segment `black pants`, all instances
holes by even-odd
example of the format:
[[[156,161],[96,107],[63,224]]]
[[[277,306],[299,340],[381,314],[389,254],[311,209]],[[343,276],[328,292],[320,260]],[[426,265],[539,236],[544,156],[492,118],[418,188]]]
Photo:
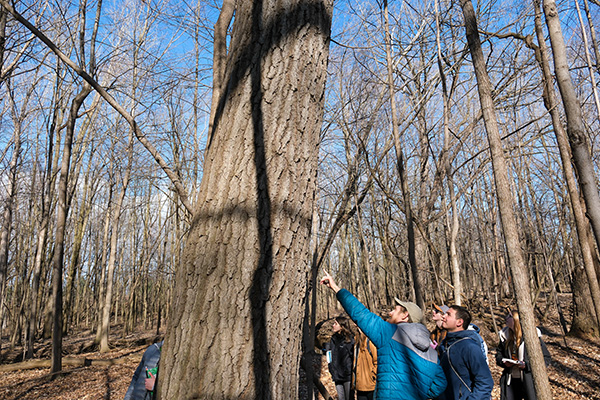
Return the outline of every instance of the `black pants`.
[[[357,391],[357,400],[373,400],[374,396],[374,391]]]
[[[506,400],[536,400],[534,399],[528,399],[526,387],[524,383],[521,379],[512,378],[510,385],[506,385]]]

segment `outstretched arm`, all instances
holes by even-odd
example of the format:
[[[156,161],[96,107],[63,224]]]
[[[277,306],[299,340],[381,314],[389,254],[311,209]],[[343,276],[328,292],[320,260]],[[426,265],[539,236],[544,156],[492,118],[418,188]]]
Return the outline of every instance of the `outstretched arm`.
[[[323,284],[331,289],[337,294],[337,293],[340,289],[338,285],[335,282],[333,278],[329,273],[325,271],[325,276],[321,279],[320,283]]]

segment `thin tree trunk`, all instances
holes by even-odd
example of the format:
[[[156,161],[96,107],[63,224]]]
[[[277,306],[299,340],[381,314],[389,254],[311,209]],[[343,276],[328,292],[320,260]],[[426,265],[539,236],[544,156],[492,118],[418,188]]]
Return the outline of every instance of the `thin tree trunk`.
[[[481,106],[483,113],[491,155],[500,215],[516,292],[518,307],[521,318],[525,345],[530,358],[531,367],[538,400],[550,400],[552,396],[540,343],[536,329],[535,319],[528,282],[527,268],[522,255],[516,220],[513,209],[513,197],[510,191],[508,176],[508,171],[504,154],[492,97],[492,87],[487,71],[479,36],[475,14],[471,0],[461,0],[460,4],[463,11],[467,39],[476,75]]]
[[[111,209],[114,186],[114,182],[110,181],[108,189],[107,209],[105,215],[103,235],[102,246],[102,251],[100,259],[97,265],[101,269],[99,272],[98,292],[96,302],[97,309],[96,320],[96,333],[94,343],[98,345],[100,344],[103,331],[102,328],[102,317],[104,314],[104,310],[107,275],[106,271],[107,259],[107,255],[109,251],[109,243],[111,220]]]
[[[449,100],[449,95],[447,87],[445,72],[443,67],[444,63],[441,52],[441,48],[439,12],[439,0],[436,0],[435,4],[436,18],[436,34],[437,62],[441,80],[443,103],[443,118],[444,140],[441,160],[442,161],[448,187],[448,194],[450,202],[450,215],[447,214],[448,239],[450,268],[452,272],[452,280],[454,291],[454,302],[458,305],[462,305],[462,282],[460,272],[460,267],[456,245],[459,227],[458,211],[455,194],[451,160],[449,156],[450,135]]]
[[[597,248],[600,248],[600,196],[598,190],[597,181],[588,143],[581,109],[570,74],[562,32],[555,0],[545,0],[543,6],[545,16],[552,48],[556,79],[561,94],[567,122],[567,133],[582,194],[586,204],[587,213],[596,241]]]
[[[30,302],[30,314],[28,320],[28,335],[26,358],[32,358],[34,351],[34,341],[36,336],[38,315],[38,303],[41,303],[39,292],[42,269],[47,242],[47,238],[50,222],[50,211],[55,183],[55,176],[52,172],[56,169],[53,164],[54,146],[54,135],[59,118],[58,95],[60,91],[59,78],[59,65],[57,65],[56,82],[54,95],[55,105],[52,121],[49,129],[47,158],[44,183],[44,187],[41,198],[40,223],[37,241],[33,271],[31,297]]]
[[[68,332],[71,319],[72,321],[73,309],[73,304],[74,292],[77,284],[76,279],[80,266],[80,257],[84,234],[88,222],[91,209],[88,204],[91,204],[91,199],[88,199],[89,185],[86,184],[86,188],[84,191],[83,200],[80,209],[75,228],[72,253],[69,267],[67,275],[66,290],[65,309],[63,333],[65,336]]]
[[[388,2],[384,0],[383,7],[385,26],[385,39],[387,74],[387,82],[390,98],[390,102],[392,118],[392,128],[397,162],[398,174],[400,181],[407,227],[408,244],[409,246],[408,255],[411,273],[413,278],[413,283],[415,299],[416,303],[423,309],[425,308],[422,285],[416,255],[417,250],[411,197],[408,185],[403,152],[400,141],[400,134],[398,129],[397,110],[395,99],[395,95],[391,51],[391,38],[389,28]]]
[[[63,319],[63,289],[62,285],[65,238],[66,226],[69,209],[69,195],[68,191],[71,155],[76,123],[79,111],[85,100],[92,91],[92,86],[86,82],[72,101],[66,126],[66,131],[62,156],[58,195],[58,207],[55,240],[55,251],[52,263],[53,267],[53,277],[52,281],[53,295],[53,326],[52,349],[52,364],[51,373],[62,371],[62,341]],[[80,23],[79,46],[80,54],[85,55],[85,36],[87,5],[86,0],[83,0],[80,9]],[[90,52],[90,70],[95,72],[95,33],[97,32],[102,1],[98,1],[93,36]]]
[[[586,200],[588,215],[593,226],[593,214],[589,208],[590,204],[586,196],[586,191],[595,190],[595,197],[599,200],[592,166],[591,176],[581,176],[581,169],[585,164],[591,161],[584,130],[578,130],[578,126],[583,128],[581,113],[570,78],[560,28],[557,13],[547,1],[544,5],[544,10],[553,45],[555,62],[555,69],[567,115],[567,130],[566,135],[556,107],[557,103],[551,77],[543,31],[541,25],[541,13],[539,0],[533,0],[536,8],[536,30],[540,51],[540,61],[544,75],[545,93],[547,97],[547,107],[550,112],[559,149],[570,198],[584,263],[596,316],[596,322],[600,330],[600,287],[593,262],[592,253],[593,249],[587,239],[588,226],[585,216],[585,211],[581,204],[579,193],[577,189],[571,164],[571,159],[566,136],[568,136],[573,154],[573,160],[578,173],[583,196]],[[593,179],[592,186],[583,183],[589,179]],[[582,135],[583,142],[576,139],[575,135]],[[597,241],[600,236],[596,235]],[[561,42],[563,47],[561,51]]]
[[[595,60],[595,64],[596,72],[600,74],[600,52],[593,22],[589,7],[589,4],[587,0],[584,0],[584,6],[590,30],[590,34],[591,38],[592,46],[594,50]]]
[[[122,210],[122,206],[129,182],[133,159],[133,142],[134,136],[131,130],[127,149],[128,159],[122,183],[121,191],[118,195],[112,211],[111,223],[112,231],[110,245],[110,250],[107,267],[106,286],[105,297],[101,300],[104,302],[103,307],[103,312],[101,318],[100,353],[102,353],[110,351],[108,336],[109,338],[110,322],[114,281],[114,273],[117,260],[117,248],[119,237],[120,217]]]
[[[10,236],[12,229],[12,223],[13,209],[16,200],[17,186],[17,173],[21,151],[21,130],[18,124],[13,133],[13,152],[9,166],[8,177],[8,187],[4,204],[3,221],[0,227],[0,319],[0,324],[3,319],[5,308],[4,304],[5,298],[5,291],[8,268],[8,259]],[[14,101],[12,104],[14,110]],[[12,101],[12,96],[9,97]]]
[[[63,304],[62,291],[63,267],[65,236],[67,218],[69,210],[67,199],[71,153],[75,127],[75,123],[77,119],[78,111],[86,98],[92,90],[87,84],[78,95],[73,100],[69,114],[69,118],[67,125],[62,155],[61,170],[58,193],[58,211],[56,223],[55,244],[55,250],[52,263],[53,267],[53,277],[52,281],[53,297],[53,325],[52,348],[52,364],[51,373],[62,371],[62,344]]]
[[[589,74],[594,101],[596,108],[598,118],[600,119],[600,100],[598,94],[597,86],[591,57],[589,50],[589,44],[586,30],[579,4],[579,0],[574,1],[577,11],[578,18],[580,23],[582,36],[584,44],[584,51]]]

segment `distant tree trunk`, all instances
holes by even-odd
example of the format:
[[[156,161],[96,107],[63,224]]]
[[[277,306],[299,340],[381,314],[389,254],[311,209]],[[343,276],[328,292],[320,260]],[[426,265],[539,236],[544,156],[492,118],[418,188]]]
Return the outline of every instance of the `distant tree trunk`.
[[[53,295],[53,324],[51,373],[59,372],[62,368],[63,291],[62,283],[66,224],[69,210],[69,197],[68,188],[72,146],[75,133],[75,129],[79,111],[85,100],[92,90],[92,86],[85,81],[80,91],[73,99],[68,115],[62,155],[61,169],[58,192],[58,206],[56,222],[55,247],[54,256],[52,261],[53,269],[52,283]],[[81,55],[85,55],[85,36],[87,5],[86,0],[82,0],[80,11],[79,51]],[[95,37],[98,27],[102,1],[98,1],[93,37],[89,54],[90,60],[90,71],[95,71]]]
[[[596,106],[597,115],[600,119],[600,99],[598,93],[594,70],[589,49],[589,45],[586,28],[584,23],[579,4],[579,1],[575,1],[575,6],[577,10],[577,13],[581,28],[581,32],[583,40],[583,51],[584,51],[589,74],[594,101]],[[590,25],[590,29],[593,35],[594,32],[593,27],[594,25]],[[587,9],[587,1],[586,3],[586,11]]]
[[[123,203],[129,184],[133,162],[135,129],[132,125],[129,132],[128,144],[126,150],[127,162],[122,173],[121,188],[114,205],[112,208],[111,225],[112,230],[110,244],[110,251],[108,259],[105,292],[105,297],[100,300],[103,302],[100,327],[100,352],[104,353],[110,351],[108,339],[110,327],[114,280],[114,273],[117,261],[117,247],[119,238],[120,218]],[[146,40],[149,30],[150,25],[146,19],[139,33],[136,29],[133,38],[132,67],[131,108],[131,115],[134,116],[137,104],[137,94],[139,90],[140,72],[139,58],[141,49],[140,44]],[[147,7],[151,7],[148,2]]]
[[[323,107],[332,6],[331,0],[294,0],[283,3],[276,0],[238,1],[222,95],[218,101],[213,129],[210,134],[203,177],[196,209],[181,264],[177,271],[174,294],[159,377],[159,398],[166,399],[198,398],[207,399],[293,399],[298,397],[298,375],[306,288],[310,267],[309,243],[318,156],[318,146]]]
[[[85,99],[91,91],[89,86],[86,85],[78,95],[73,99],[69,114],[63,148],[62,156],[61,169],[58,192],[58,210],[56,223],[55,244],[54,256],[52,261],[53,269],[52,287],[53,293],[53,323],[52,346],[52,364],[51,373],[60,372],[62,368],[62,355],[63,293],[62,283],[63,277],[63,267],[65,236],[67,218],[69,210],[67,196],[71,154],[74,133],[78,112]]]
[[[46,168],[44,174],[44,179],[43,190],[40,199],[41,206],[40,217],[32,276],[32,288],[31,292],[29,316],[27,323],[28,326],[26,358],[32,358],[34,351],[34,343],[38,322],[39,305],[42,305],[43,297],[40,291],[40,284],[43,267],[45,261],[48,231],[50,230],[50,213],[56,180],[56,175],[52,172],[58,170],[58,159],[54,153],[56,127],[60,124],[60,115],[62,114],[60,110],[59,95],[61,91],[60,66],[60,62],[57,62],[55,78],[54,103],[54,108],[52,114],[52,121],[49,128],[48,135],[48,148],[46,156]]]
[[[4,302],[6,282],[8,269],[8,258],[10,239],[10,234],[12,230],[12,223],[13,209],[16,200],[17,186],[17,173],[21,150],[21,130],[18,124],[13,133],[13,151],[8,170],[8,174],[7,191],[4,203],[4,209],[2,215],[2,224],[0,227],[0,316],[0,323],[2,323],[5,310],[5,306]],[[14,107],[14,103],[11,102]]]
[[[600,50],[599,48],[592,16],[590,12],[589,4],[587,0],[584,0],[584,6],[590,30],[590,35],[592,46],[594,50],[595,60],[595,67],[597,72],[600,72]]]
[[[110,350],[108,338],[109,334],[114,282],[114,273],[117,261],[117,253],[120,223],[120,217],[122,210],[122,206],[129,183],[133,157],[133,145],[134,137],[133,130],[130,130],[129,142],[127,148],[127,153],[128,159],[121,185],[121,189],[112,208],[111,225],[112,230],[110,244],[110,249],[107,266],[105,296],[99,300],[103,302],[101,318],[100,349],[101,354]]]
[[[6,79],[3,73],[4,69],[4,60],[6,40],[6,26],[8,13],[2,5],[0,5],[0,85]]]
[[[441,159],[448,187],[448,195],[450,203],[450,208],[449,213],[447,210],[446,222],[448,239],[448,254],[454,292],[454,303],[458,305],[462,305],[462,292],[463,294],[460,266],[457,249],[457,239],[459,228],[459,216],[455,194],[451,159],[449,155],[450,137],[450,120],[449,95],[444,68],[444,62],[441,52],[441,48],[439,12],[439,1],[436,0],[435,4],[436,24],[436,39],[437,61],[441,81],[443,105],[443,119],[444,139]]]
[[[400,134],[398,128],[397,112],[395,98],[395,93],[393,75],[393,68],[391,54],[391,37],[389,29],[389,22],[387,0],[384,0],[383,5],[384,9],[385,31],[386,62],[387,66],[387,83],[390,97],[392,120],[392,127],[399,179],[404,202],[403,202],[406,219],[408,243],[409,248],[408,253],[410,268],[413,279],[415,302],[423,309],[425,305],[419,269],[417,263],[417,242],[414,224],[414,216],[410,191],[408,187],[407,176],[403,152],[400,141]]]
[[[567,122],[567,132],[570,144],[574,164],[576,168],[578,179],[582,194],[586,204],[587,213],[596,241],[596,245],[600,250],[600,196],[598,190],[597,181],[588,143],[581,109],[570,74],[567,60],[566,51],[556,5],[555,0],[545,0],[543,6],[545,17],[553,53],[553,57],[557,82],[561,94]],[[599,319],[598,311],[600,308],[598,298],[594,301]]]
[[[492,86],[489,78],[478,32],[476,17],[471,0],[461,0],[460,4],[463,11],[467,39],[477,80],[479,94],[490,150],[498,200],[498,206],[517,298],[518,307],[521,318],[526,349],[529,354],[537,397],[541,400],[550,400],[552,396],[539,339],[537,334],[531,294],[529,289],[527,268],[524,262],[515,215],[513,209],[513,197],[511,193],[508,177],[508,172],[492,97]]]
[[[106,214],[105,214],[102,244],[102,249],[99,262],[97,264],[100,269],[97,273],[99,274],[97,287],[98,289],[96,306],[97,310],[95,325],[96,325],[96,333],[94,343],[98,345],[100,344],[102,336],[102,318],[104,311],[107,273],[106,272],[107,256],[109,249],[109,244],[111,220],[111,209],[114,187],[115,183],[111,180],[108,185],[108,197]]]
[[[587,274],[589,290],[584,293],[590,293],[592,302],[596,306],[592,309],[596,311],[593,315],[600,315],[600,289],[594,265],[592,253],[594,249],[588,239],[589,226],[588,221],[585,217],[585,210],[581,203],[579,191],[575,180],[575,176],[571,162],[571,154],[566,133],[557,108],[558,104],[549,65],[544,33],[542,27],[540,4],[539,0],[534,0],[536,32],[539,46],[539,54],[536,55],[543,73],[544,93],[544,104],[550,113],[561,159],[575,224],[583,259],[583,271]],[[600,326],[600,319],[596,318],[597,333]],[[578,297],[585,292],[574,292],[574,297]],[[585,310],[582,306],[578,310]],[[578,287],[581,287],[579,279]]]
[[[82,202],[76,224],[73,242],[73,248],[67,276],[65,307],[63,333],[64,335],[68,334],[69,327],[73,314],[73,306],[74,292],[77,285],[76,279],[80,266],[80,257],[84,234],[88,222],[91,209],[90,205],[92,201],[93,195],[89,199],[88,197],[90,190],[89,185],[86,183]]]

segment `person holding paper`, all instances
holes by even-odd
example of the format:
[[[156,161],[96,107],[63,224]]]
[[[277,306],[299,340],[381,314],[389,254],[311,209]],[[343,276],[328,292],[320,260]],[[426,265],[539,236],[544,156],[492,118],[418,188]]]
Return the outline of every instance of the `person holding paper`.
[[[499,344],[496,353],[496,364],[504,368],[500,379],[501,395],[501,400],[535,400],[536,396],[534,386],[531,369],[528,356],[524,344],[518,311],[513,311],[505,317],[506,325],[499,333]],[[546,346],[542,339],[540,330],[536,328],[540,341],[546,365],[550,362],[550,355]]]

